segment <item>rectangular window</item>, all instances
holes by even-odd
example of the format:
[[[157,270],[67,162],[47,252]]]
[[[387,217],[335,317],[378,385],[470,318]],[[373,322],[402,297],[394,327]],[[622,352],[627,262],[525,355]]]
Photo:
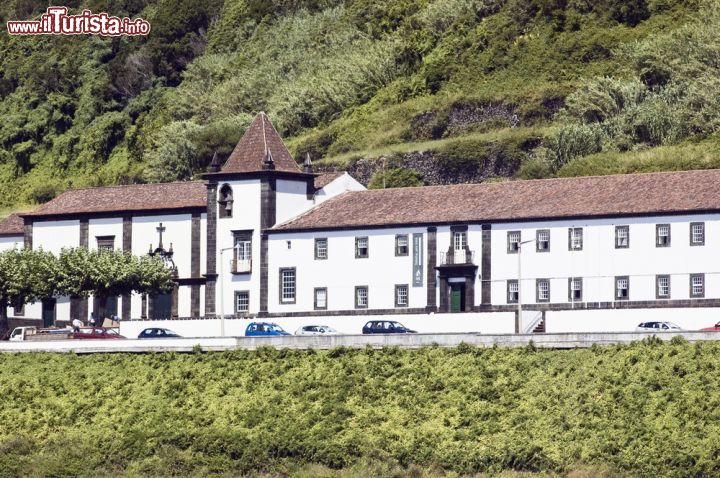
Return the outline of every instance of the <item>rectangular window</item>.
[[[622,226],[615,226],[615,248],[629,248],[629,226],[626,225]]]
[[[508,231],[507,236],[507,252],[511,254],[514,253],[518,253],[520,247],[521,237],[521,231]]]
[[[704,274],[690,274],[690,296],[693,298],[700,298],[704,297]]]
[[[409,252],[409,246],[408,235],[396,235],[395,242],[395,256],[408,256]]]
[[[670,275],[656,275],[656,299],[670,299]]]
[[[569,302],[578,302],[583,300],[583,285],[582,278],[569,278],[568,282],[569,286]]]
[[[453,232],[454,244],[454,250],[462,250],[466,249],[467,243],[467,233],[464,231],[460,232]]]
[[[249,291],[235,291],[235,312],[240,314],[249,312]]]
[[[507,302],[510,304],[518,302],[519,298],[519,288],[517,280],[507,280]]]
[[[327,309],[327,288],[314,288],[314,306],[315,310],[323,310]]]
[[[694,222],[690,224],[690,246],[703,246],[705,243],[705,239],[704,235],[705,225],[703,222]]]
[[[569,250],[574,251],[579,251],[583,249],[583,228],[569,228],[568,233],[568,244]]]
[[[236,274],[251,272],[252,268],[252,233],[251,229],[246,231],[233,231],[234,249],[233,263],[232,272]]]
[[[97,242],[97,249],[101,251],[103,250],[107,250],[111,251],[114,250],[114,240],[115,236],[96,236]]]
[[[16,317],[20,317],[25,315],[24,304],[22,306],[18,307],[13,307],[13,316]]]
[[[615,278],[615,300],[629,300],[629,276],[620,276]]]
[[[369,258],[369,242],[368,237],[356,237],[355,242],[355,258]]]
[[[355,308],[368,308],[368,302],[369,304],[368,295],[368,286],[356,286],[355,289]]]
[[[670,224],[657,224],[656,227],[656,247],[669,247],[671,238],[670,233]]]
[[[550,298],[550,283],[549,279],[536,279],[536,302],[549,302]]]
[[[324,260],[328,258],[328,238],[315,238],[315,260]]]
[[[395,307],[408,307],[408,287],[407,283],[402,285],[395,285]]]
[[[280,271],[280,303],[295,303],[296,297],[296,268],[282,268]]]
[[[536,252],[546,252],[550,251],[550,230],[537,230],[536,235]]]

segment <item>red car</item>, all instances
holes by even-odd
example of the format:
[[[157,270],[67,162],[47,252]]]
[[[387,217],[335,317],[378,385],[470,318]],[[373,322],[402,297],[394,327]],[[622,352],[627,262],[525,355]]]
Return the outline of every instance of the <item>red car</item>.
[[[720,331],[720,322],[719,322],[714,325],[715,326],[699,329],[702,331]]]
[[[93,328],[81,328],[79,332],[75,332],[71,335],[73,339],[125,339],[125,337],[120,335],[115,329],[99,327],[95,327]]]

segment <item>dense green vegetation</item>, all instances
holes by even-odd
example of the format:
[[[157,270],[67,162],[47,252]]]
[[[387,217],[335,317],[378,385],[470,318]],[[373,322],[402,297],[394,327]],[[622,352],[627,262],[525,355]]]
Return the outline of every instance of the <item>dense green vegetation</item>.
[[[599,0],[594,2],[558,0],[288,0],[273,2],[248,0],[70,0],[67,6],[149,19],[153,30],[147,38],[41,37],[0,37],[0,208],[45,201],[68,187],[189,178],[203,169],[214,153],[228,154],[257,110],[267,110],[295,154],[310,152],[315,159],[326,158],[326,165],[343,165],[351,157],[377,157],[402,151],[434,151],[443,162],[443,149],[454,147],[482,167],[483,154],[502,159],[501,174],[535,178],[559,174],[590,174],[621,170],[624,156],[692,142],[692,149],[702,157],[711,152],[720,118],[718,55],[720,51],[720,10],[711,0]],[[48,4],[38,0],[11,0],[0,6],[2,29],[6,20],[36,18]],[[644,170],[676,168],[650,154],[644,156]],[[416,184],[423,173],[413,172],[401,184]],[[706,167],[704,162],[683,161],[683,168]],[[514,131],[512,141],[495,140],[506,131]]]
[[[717,476],[720,472],[720,343],[689,344],[680,338],[665,344],[654,338],[628,346],[562,351],[525,349],[426,348],[418,350],[382,349],[314,351],[263,350],[216,353],[124,355],[24,354],[0,356],[0,391],[4,404],[0,409],[0,476],[132,476],[236,474],[261,471],[280,473],[305,470],[305,477],[342,468],[392,476],[401,469],[434,470],[431,474],[515,471],[563,473],[577,469],[608,470],[609,476]]]

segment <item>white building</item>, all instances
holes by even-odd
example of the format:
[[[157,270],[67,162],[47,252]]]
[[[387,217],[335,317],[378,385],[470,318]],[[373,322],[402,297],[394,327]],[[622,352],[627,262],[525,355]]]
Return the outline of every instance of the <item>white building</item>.
[[[308,161],[302,170],[291,156],[266,115],[259,114],[223,166],[214,161],[203,182],[124,186],[69,191],[32,212],[0,223],[0,249],[22,244],[58,252],[62,247],[110,247],[142,254],[160,248],[171,249],[178,270],[177,291],[164,297],[118,297],[103,303],[58,297],[8,313],[12,317],[53,323],[57,320],[115,313],[125,319],[194,317],[224,315],[266,317],[292,327],[304,321],[321,321],[351,332],[370,317],[395,316],[419,329],[452,330],[478,323],[474,330],[513,332],[518,302],[522,302],[520,329],[543,327],[547,330],[624,330],[647,320],[673,320],[690,329],[716,321],[714,309],[720,305],[720,277],[716,250],[720,245],[720,171],[714,170],[393,189],[367,191],[346,173],[314,174]],[[459,327],[451,314],[465,322]]]

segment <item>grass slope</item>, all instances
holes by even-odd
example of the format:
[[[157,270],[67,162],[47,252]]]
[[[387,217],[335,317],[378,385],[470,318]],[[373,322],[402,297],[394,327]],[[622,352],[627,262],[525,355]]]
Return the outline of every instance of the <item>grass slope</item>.
[[[568,3],[564,0],[310,0],[263,2],[247,0],[122,0],[108,5],[98,0],[72,0],[68,7],[145,18],[153,25],[148,38],[40,37],[0,37],[0,208],[46,201],[69,187],[184,179],[201,172],[215,152],[228,154],[257,110],[267,110],[296,155],[308,153],[342,165],[348,158],[445,146],[440,142],[464,139],[463,148],[487,149],[487,139],[517,124],[514,142],[543,129],[543,140],[530,151],[518,151],[508,158],[510,172],[526,161],[525,176],[553,176],[567,163],[592,154],[644,150],[709,137],[719,128],[720,114],[717,97],[720,13],[711,0],[604,0]],[[36,18],[48,5],[34,0],[11,0],[0,6],[0,26],[7,20]]]
[[[720,395],[720,343],[688,344],[680,339],[664,345],[655,339],[627,346],[563,351],[524,349],[476,349],[462,345],[454,349],[290,351],[263,350],[218,353],[123,355],[21,354],[0,356],[0,391],[4,404],[0,411],[0,476],[109,476],[232,475],[254,473],[311,475],[315,474],[359,476],[359,470],[382,476],[421,476],[424,469],[430,475],[514,472],[552,473],[591,470],[574,476],[592,476],[606,470],[609,476],[716,476],[720,471]]]

